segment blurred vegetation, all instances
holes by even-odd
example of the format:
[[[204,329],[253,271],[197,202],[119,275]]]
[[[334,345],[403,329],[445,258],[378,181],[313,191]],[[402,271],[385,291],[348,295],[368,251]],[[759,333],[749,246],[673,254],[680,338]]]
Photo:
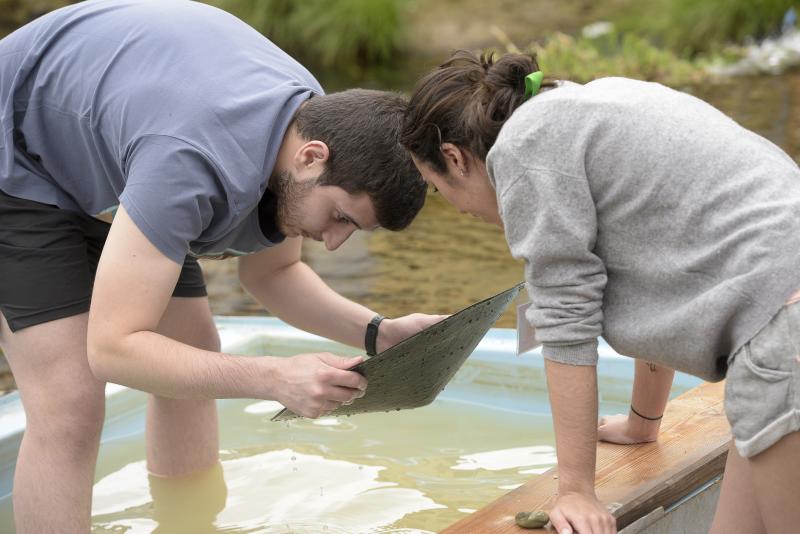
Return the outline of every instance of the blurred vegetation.
[[[529,45],[525,50],[536,53],[539,64],[548,77],[554,79],[569,79],[580,83],[584,83],[596,78],[607,76],[621,76],[658,82],[675,87],[696,84],[709,79],[701,61],[690,61],[681,58],[671,51],[655,47],[646,39],[630,33],[624,35],[612,30],[607,33],[594,37],[579,36],[575,37],[560,33],[552,34],[542,42]],[[521,49],[497,31],[499,38],[508,52],[517,52]]]
[[[800,9],[800,0],[609,0],[592,3],[606,6],[614,27],[611,32],[595,37],[550,33],[560,28],[549,28],[547,36],[531,46],[539,53],[544,68],[552,75],[581,81],[612,74],[659,81],[673,85],[695,83],[704,78],[703,68],[713,61],[736,59],[730,45],[777,34],[786,11],[792,7]],[[414,24],[421,20],[434,27],[455,22],[456,26],[470,19],[470,5],[478,0],[461,0],[446,10],[447,20],[439,20],[443,12],[435,10],[437,0],[203,0],[240,17],[327,80],[338,79],[358,82],[379,72],[397,70],[396,80],[403,76],[402,68],[410,63],[405,52],[414,38]],[[0,36],[44,13],[70,3],[70,0],[0,0]],[[507,23],[515,11],[536,7],[532,1],[502,2],[502,13]],[[581,17],[571,4],[563,8],[571,21]],[[416,42],[415,53],[423,56],[430,44]],[[436,20],[424,19],[427,11],[438,13]],[[447,50],[431,50],[430,54],[445,57]],[[594,16],[602,16],[603,10],[593,4]],[[506,37],[500,41],[509,49],[515,48]],[[415,18],[408,15],[413,11],[420,15]],[[492,21],[486,20],[487,33]],[[452,48],[466,45],[461,41]]]
[[[4,36],[12,32],[19,27],[41,15],[74,2],[69,0],[0,0],[0,37]]]
[[[731,44],[742,44],[749,39],[759,40],[779,32],[784,15],[791,8],[800,9],[800,1],[796,0],[650,0],[646,2],[633,2],[625,13],[615,22],[620,31],[634,33],[648,38],[657,45],[666,47],[681,56],[690,57],[719,52]]]
[[[594,35],[590,32],[575,36],[553,33],[527,46],[525,50],[535,52],[544,71],[552,78],[565,78],[580,82],[611,75],[622,76],[658,82],[675,87],[679,87],[711,81],[713,77],[708,68],[711,64],[729,63],[740,58],[743,51],[738,45],[780,33],[784,16],[790,8],[800,9],[800,1],[792,0],[651,0],[647,2],[632,1],[626,9],[612,19],[608,29]],[[518,47],[499,30],[494,32],[507,51],[518,51]]]
[[[302,62],[310,66],[333,70],[346,70],[355,73],[372,66],[388,64],[399,55],[407,38],[404,11],[413,4],[408,0],[204,0],[210,4],[230,12],[245,21]],[[71,3],[76,0],[0,0],[0,36],[5,35],[42,14]]]
[[[375,65],[388,63],[397,56],[405,39],[403,12],[409,1],[393,0],[208,0],[209,3],[226,10],[244,20],[302,62],[314,66],[330,69],[360,70]]]

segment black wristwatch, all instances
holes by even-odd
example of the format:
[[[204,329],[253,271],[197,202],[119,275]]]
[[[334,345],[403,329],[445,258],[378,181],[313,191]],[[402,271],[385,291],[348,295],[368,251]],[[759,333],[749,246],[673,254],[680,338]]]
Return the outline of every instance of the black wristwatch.
[[[376,345],[379,325],[384,318],[384,317],[378,314],[368,323],[365,335],[365,343],[366,355],[373,356],[377,354]]]

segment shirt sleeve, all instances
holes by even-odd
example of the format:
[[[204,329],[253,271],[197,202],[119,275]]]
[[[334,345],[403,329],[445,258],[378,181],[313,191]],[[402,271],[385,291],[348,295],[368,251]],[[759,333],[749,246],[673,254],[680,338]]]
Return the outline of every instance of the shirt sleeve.
[[[142,137],[135,142],[126,160],[127,178],[125,187],[120,197],[120,201],[136,225],[154,246],[176,263],[182,264],[192,242],[201,237],[214,223],[219,224],[222,217],[231,216],[231,208],[227,206],[225,189],[214,167],[201,151],[185,141],[167,136],[154,135]]]
[[[542,343],[544,357],[558,362],[579,365],[595,365],[597,361],[597,339],[602,333],[602,303],[607,277],[603,261],[593,252],[597,234],[596,210],[586,177],[526,165],[508,151],[494,154],[490,168],[498,187],[498,204],[512,256],[525,261],[525,276],[532,303],[525,316],[536,330],[537,337]]]

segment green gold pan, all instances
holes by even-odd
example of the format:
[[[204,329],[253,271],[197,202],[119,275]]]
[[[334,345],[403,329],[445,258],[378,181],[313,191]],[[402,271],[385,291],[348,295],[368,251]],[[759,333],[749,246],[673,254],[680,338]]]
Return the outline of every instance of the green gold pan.
[[[332,416],[351,415],[361,413],[416,408],[430,404],[444,388],[487,332],[525,285],[519,284],[492,297],[472,305],[352,368],[368,378],[369,384],[365,396],[332,412]],[[302,417],[285,408],[273,417],[271,421],[280,421]]]

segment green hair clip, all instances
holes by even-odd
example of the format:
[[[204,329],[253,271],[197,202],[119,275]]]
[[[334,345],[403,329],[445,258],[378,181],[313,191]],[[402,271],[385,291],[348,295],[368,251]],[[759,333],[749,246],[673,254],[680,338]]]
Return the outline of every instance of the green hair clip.
[[[540,89],[543,79],[544,75],[541,71],[537,71],[530,74],[525,77],[525,89],[524,96],[526,100],[536,95]]]

